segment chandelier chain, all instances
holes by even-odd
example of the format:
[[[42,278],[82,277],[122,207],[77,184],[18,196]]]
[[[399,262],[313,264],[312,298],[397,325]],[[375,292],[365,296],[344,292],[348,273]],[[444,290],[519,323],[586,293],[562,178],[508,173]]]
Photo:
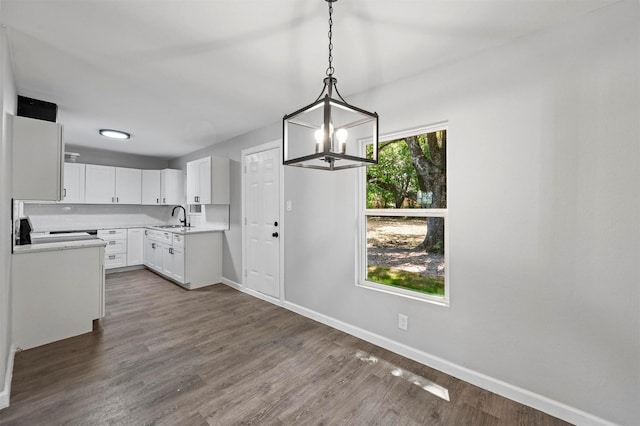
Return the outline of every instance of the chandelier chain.
[[[328,19],[329,26],[328,37],[329,41],[328,50],[329,50],[328,61],[329,65],[326,71],[326,75],[329,77],[332,77],[335,70],[332,64],[333,59],[332,52],[333,48],[332,37],[332,29],[333,23],[332,16],[333,10],[332,1],[328,1],[329,7],[329,21]]]

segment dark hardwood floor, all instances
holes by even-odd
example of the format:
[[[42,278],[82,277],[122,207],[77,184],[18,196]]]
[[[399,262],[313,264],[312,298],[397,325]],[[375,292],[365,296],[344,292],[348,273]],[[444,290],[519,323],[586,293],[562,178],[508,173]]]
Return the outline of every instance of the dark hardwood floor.
[[[188,292],[145,270],[107,275],[107,315],[98,331],[25,351],[16,354],[10,407],[0,412],[1,425],[250,425],[255,424],[274,425],[339,424],[372,425],[558,425],[567,424],[545,414],[491,393],[358,339],[223,285]],[[450,403],[405,379],[413,374],[449,390]]]

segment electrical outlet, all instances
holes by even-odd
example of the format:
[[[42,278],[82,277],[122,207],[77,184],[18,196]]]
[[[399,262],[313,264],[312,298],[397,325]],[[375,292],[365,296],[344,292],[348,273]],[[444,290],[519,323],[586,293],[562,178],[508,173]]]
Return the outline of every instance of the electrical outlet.
[[[408,317],[407,315],[399,314],[398,317],[398,328],[405,331],[408,331]]]

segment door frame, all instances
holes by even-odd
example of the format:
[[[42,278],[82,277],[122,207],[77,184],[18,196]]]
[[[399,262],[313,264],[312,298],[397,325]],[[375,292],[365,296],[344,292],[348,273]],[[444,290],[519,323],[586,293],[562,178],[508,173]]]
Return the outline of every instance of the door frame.
[[[280,139],[241,150],[241,201],[242,253],[241,290],[251,295],[283,307],[285,299],[284,272],[284,243],[285,229],[283,205],[284,193],[284,169],[282,163],[278,161],[279,191],[278,215],[279,229],[279,263],[278,267],[279,277],[279,298],[275,298],[251,289],[247,287],[247,255],[246,238],[247,234],[246,213],[246,193],[245,189],[246,181],[246,157],[250,155],[274,149],[278,149],[277,158],[282,158],[282,144]]]

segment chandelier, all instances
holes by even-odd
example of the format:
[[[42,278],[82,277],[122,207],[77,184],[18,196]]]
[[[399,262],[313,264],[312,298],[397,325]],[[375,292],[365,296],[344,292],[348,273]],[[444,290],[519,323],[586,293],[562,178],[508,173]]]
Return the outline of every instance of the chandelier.
[[[333,3],[338,0],[325,0],[329,7],[329,29],[328,33],[329,43],[328,67],[323,81],[324,85],[320,94],[314,102],[290,114],[285,115],[283,119],[283,164],[293,166],[325,170],[337,170],[377,164],[378,146],[378,115],[348,104],[340,94],[337,87],[337,79],[333,76],[334,72],[332,52]],[[365,149],[365,144],[371,144],[372,149]]]

